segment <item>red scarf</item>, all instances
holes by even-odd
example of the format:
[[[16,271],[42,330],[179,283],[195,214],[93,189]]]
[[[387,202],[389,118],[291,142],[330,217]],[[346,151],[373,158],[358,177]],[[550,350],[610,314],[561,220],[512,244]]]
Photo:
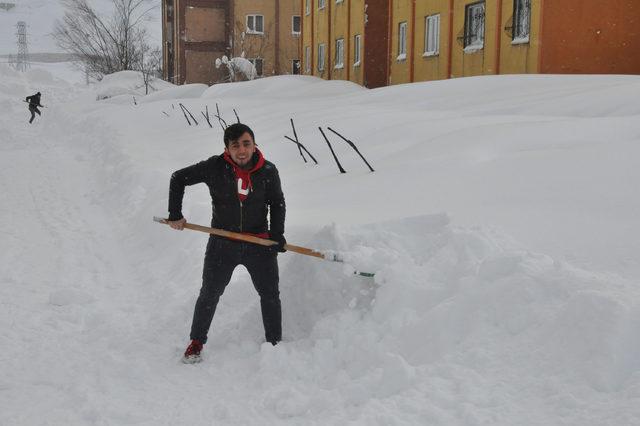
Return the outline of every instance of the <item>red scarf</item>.
[[[232,166],[237,179],[238,196],[241,202],[245,200],[252,189],[251,174],[261,168],[264,164],[265,160],[261,152],[256,148],[255,152],[258,156],[256,163],[252,168],[247,170],[243,169],[235,163],[227,152],[224,152],[223,158]]]
[[[244,201],[252,190],[251,174],[263,167],[265,160],[262,153],[256,148],[256,152],[258,156],[256,163],[252,168],[247,170],[243,169],[235,163],[227,152],[224,151],[223,158],[232,166],[237,179],[237,193],[240,203]],[[242,233],[255,236],[262,238],[267,238],[270,236],[266,233],[256,234],[246,233]]]

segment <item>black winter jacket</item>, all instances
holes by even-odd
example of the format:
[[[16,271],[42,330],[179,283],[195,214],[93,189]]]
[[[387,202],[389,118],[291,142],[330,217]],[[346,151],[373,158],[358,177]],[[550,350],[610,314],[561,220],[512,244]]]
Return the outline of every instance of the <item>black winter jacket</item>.
[[[182,218],[182,201],[185,187],[200,183],[207,183],[212,200],[212,217],[211,226],[235,232],[243,232],[257,234],[268,232],[272,235],[283,235],[286,207],[278,172],[274,164],[266,160],[261,168],[251,174],[252,189],[245,200],[241,203],[238,197],[236,176],[231,165],[225,160],[223,156],[219,155],[177,171],[172,174],[170,182],[169,201],[169,220],[174,221]],[[270,227],[267,222],[267,212],[268,208],[270,213]]]
[[[40,94],[36,94],[31,96],[26,97],[26,101],[29,102],[29,106],[32,107],[41,107],[40,103],[41,97],[41,95]]]

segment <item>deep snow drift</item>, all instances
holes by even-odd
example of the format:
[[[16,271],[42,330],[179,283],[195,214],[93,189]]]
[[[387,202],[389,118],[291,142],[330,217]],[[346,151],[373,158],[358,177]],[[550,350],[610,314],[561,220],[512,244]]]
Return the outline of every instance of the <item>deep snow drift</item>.
[[[279,77],[207,88],[197,85],[166,89],[133,103],[129,94],[96,102],[97,93],[125,93],[132,75],[112,75],[106,88],[70,84],[41,69],[22,75],[0,67],[1,140],[0,169],[4,205],[0,212],[0,345],[0,425],[174,424],[543,425],[631,425],[640,423],[640,264],[639,197],[634,185],[640,176],[640,78],[617,76],[508,76],[473,78],[366,90],[346,82],[326,82],[310,77]],[[199,283],[206,235],[189,231],[175,232],[150,220],[165,213],[170,172],[222,151],[222,131],[215,117],[210,128],[200,111],[214,112],[217,102],[224,120],[235,121],[233,109],[254,128],[260,149],[279,167],[288,204],[287,237],[291,243],[338,252],[348,261],[343,265],[287,253],[280,257],[285,342],[275,347],[264,344],[258,301],[246,271],[239,267],[219,305],[202,365],[180,365]],[[211,205],[204,185],[187,189],[183,211],[190,222],[208,224]],[[326,132],[347,174],[340,174],[317,126],[329,126],[354,141],[376,171],[371,174],[356,153],[331,132]],[[30,127],[23,98],[37,87],[43,94],[44,114]],[[282,137],[293,136],[288,118],[294,118],[298,135],[320,164],[304,163],[295,145]],[[188,107],[200,124],[188,126],[178,103]],[[376,273],[374,280],[351,275],[353,268]]]

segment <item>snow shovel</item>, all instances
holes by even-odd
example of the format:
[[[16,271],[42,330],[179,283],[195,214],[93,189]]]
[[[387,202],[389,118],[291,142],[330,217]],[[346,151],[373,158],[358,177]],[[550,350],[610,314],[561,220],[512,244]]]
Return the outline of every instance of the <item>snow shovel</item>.
[[[40,105],[36,107],[40,107],[45,108],[45,107],[44,105]],[[22,101],[26,103],[31,103],[23,99]]]
[[[261,238],[253,236],[215,228],[189,223],[185,223],[184,227],[188,229],[194,230],[235,240],[248,242],[264,246],[271,246],[279,244],[275,241]],[[327,255],[312,249],[307,248],[290,244],[285,244],[284,248],[289,251],[330,261],[344,263],[342,259],[336,255]],[[354,271],[354,274],[365,277],[373,277],[374,273],[358,271]],[[168,220],[154,215],[153,220],[163,224],[168,224]]]

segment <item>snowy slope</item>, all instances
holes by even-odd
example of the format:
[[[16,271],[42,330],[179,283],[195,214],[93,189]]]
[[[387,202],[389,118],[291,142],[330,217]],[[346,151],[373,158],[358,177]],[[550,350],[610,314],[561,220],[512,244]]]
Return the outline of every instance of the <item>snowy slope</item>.
[[[4,202],[0,214],[0,345],[4,348],[0,365],[0,424],[33,425],[137,424],[260,425],[266,424],[367,425],[632,425],[640,423],[640,325],[639,204],[635,181],[639,179],[640,78],[618,76],[509,76],[474,78],[366,90],[348,83],[289,76],[211,87],[171,88],[133,104],[127,96],[96,102],[96,94],[131,86],[131,75],[112,76],[105,85],[90,88],[64,82],[43,69],[22,75],[0,67],[1,138],[0,175]],[[225,120],[234,121],[233,109],[254,128],[261,149],[280,169],[288,207],[287,238],[291,243],[340,252],[348,260],[346,266],[288,253],[280,257],[285,342],[274,348],[264,343],[258,302],[246,271],[239,267],[219,305],[202,365],[180,365],[199,283],[206,235],[188,231],[178,233],[150,220],[165,213],[170,172],[222,151],[221,130],[215,119],[209,129],[200,112],[217,104]],[[204,185],[188,189],[183,210],[190,222],[208,224],[211,205]],[[317,126],[330,126],[354,141],[376,170],[372,174],[351,149],[328,131],[332,145],[348,173],[340,175]],[[43,92],[44,116],[28,127],[26,107],[19,99],[37,87]],[[294,145],[282,137],[292,134],[288,118],[294,118],[298,135],[320,164],[304,163]],[[201,124],[188,126],[177,103],[187,106]],[[375,280],[351,276],[352,268],[376,273]]]

